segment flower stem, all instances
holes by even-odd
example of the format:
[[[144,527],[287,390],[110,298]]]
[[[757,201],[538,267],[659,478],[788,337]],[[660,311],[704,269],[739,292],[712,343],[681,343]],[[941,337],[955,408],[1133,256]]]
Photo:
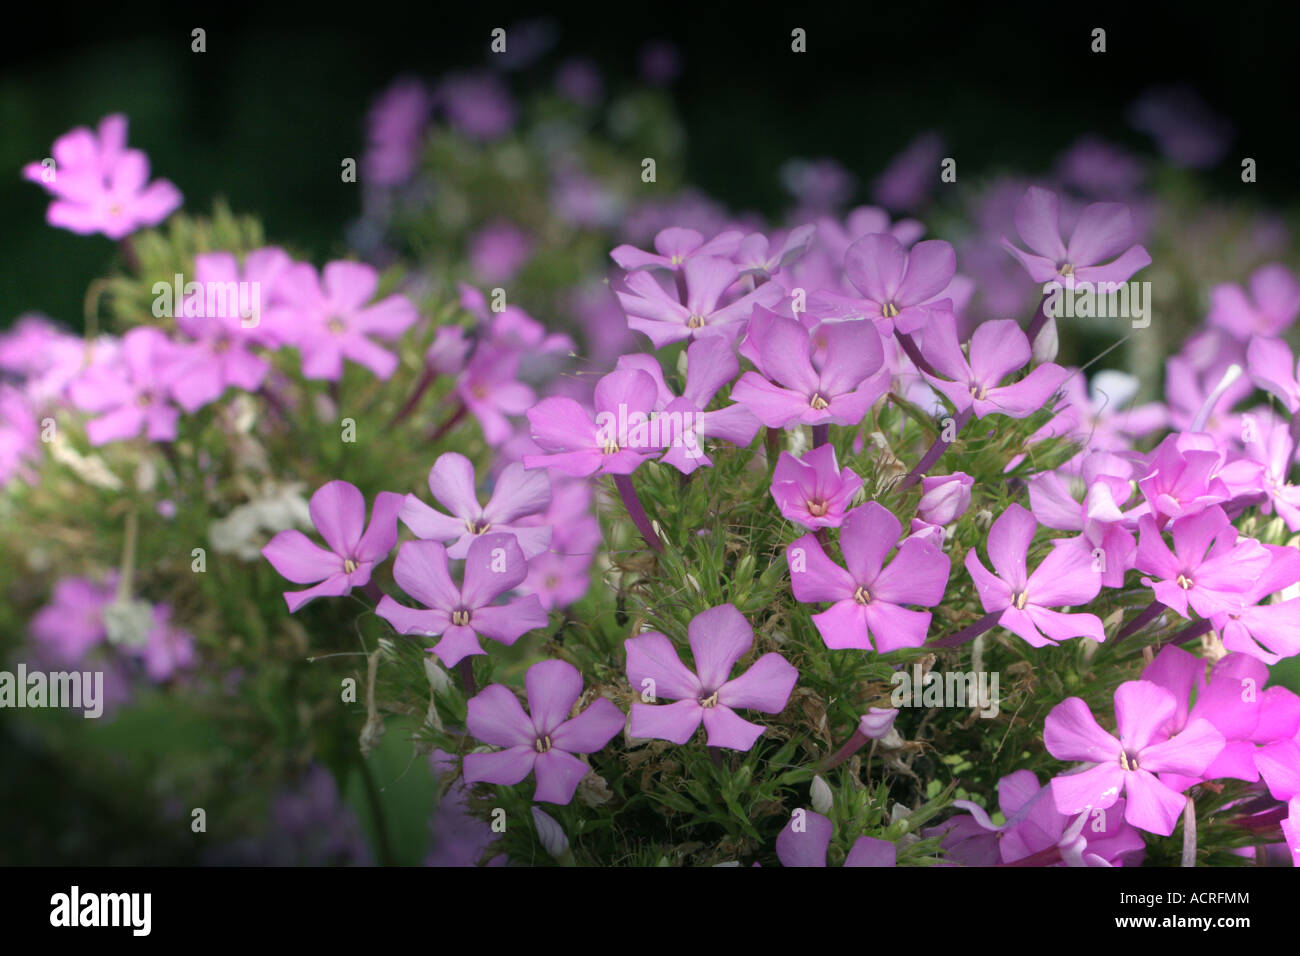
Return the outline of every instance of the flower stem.
[[[829,439],[829,422],[812,426],[812,447],[816,448],[828,443]]]
[[[1046,323],[1048,316],[1046,310],[1046,306],[1049,296],[1045,293],[1039,304],[1037,313],[1031,321],[1026,331],[1031,347],[1042,328]]]
[[[860,749],[870,739],[857,728],[846,743],[837,750],[824,761],[820,770],[824,772],[832,769],[845,761]]]
[[[426,366],[409,397],[389,422],[388,427],[391,428],[397,425],[412,413],[425,393],[436,378],[436,373],[430,368]]]
[[[921,481],[927,471],[938,461],[953,442],[948,442],[944,440],[941,434],[934,442],[924,456],[902,480],[895,486],[897,490],[904,490]],[[973,406],[959,412],[954,422],[954,441],[973,415]]]
[[[1183,814],[1184,837],[1181,861],[1181,867],[1194,867],[1196,863],[1197,837],[1197,824],[1193,799],[1188,795]]]
[[[443,437],[464,418],[468,410],[465,404],[461,403],[449,418],[439,426],[428,434],[428,440],[435,443]]]
[[[1213,629],[1212,620],[1204,619],[1194,623],[1176,634],[1166,643],[1179,644],[1184,644],[1198,638]]]
[[[664,549],[663,543],[655,532],[653,525],[639,499],[630,475],[614,475],[614,482],[617,489],[630,517],[646,542],[656,553],[662,553]]]
[[[457,665],[457,669],[460,676],[463,688],[467,698],[472,697],[477,693],[475,678],[473,668],[472,657],[464,657]]]
[[[1002,610],[990,612],[970,625],[946,637],[936,641],[930,642],[929,647],[954,647],[959,646],[972,640],[996,626],[1003,612]]]
[[[1159,601],[1154,601],[1120,630],[1110,645],[1116,644],[1135,633],[1152,621],[1168,608]]]
[[[923,356],[910,334],[901,332],[895,329],[895,337],[912,364],[921,372],[939,378],[943,378]]]

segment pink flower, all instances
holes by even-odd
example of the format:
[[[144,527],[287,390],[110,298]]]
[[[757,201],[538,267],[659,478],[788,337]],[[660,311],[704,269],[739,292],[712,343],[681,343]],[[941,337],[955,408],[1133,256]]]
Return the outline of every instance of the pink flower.
[[[885,361],[879,334],[871,323],[863,321],[825,322],[810,335],[800,322],[764,309],[756,309],[748,327],[746,344],[757,356],[756,363],[763,373],[746,372],[732,389],[732,399],[746,406],[765,426],[779,428],[801,424],[833,423],[856,426],[888,388],[888,375],[877,375]]]
[[[806,451],[801,460],[783,450],[774,471],[770,491],[781,513],[786,519],[810,529],[825,527],[839,527],[854,497],[862,486],[862,479],[850,468],[839,469],[833,446],[828,443]]]
[[[419,317],[413,304],[402,295],[392,295],[367,306],[378,288],[378,274],[372,266],[343,260],[327,264],[319,276],[311,264],[299,263],[283,271],[277,284],[278,306],[271,310],[270,319],[276,329],[293,330],[290,343],[297,346],[302,356],[302,374],[309,379],[340,380],[345,358],[364,366],[380,379],[388,379],[397,368],[398,356],[376,344],[371,337],[395,342]]]
[[[1213,506],[1197,514],[1175,520],[1171,526],[1174,548],[1169,550],[1151,515],[1142,516],[1135,567],[1157,578],[1143,577],[1142,584],[1153,588],[1157,600],[1186,618],[1189,606],[1203,617],[1242,611],[1251,586],[1270,565],[1272,558],[1263,545],[1251,538],[1240,538],[1221,507]]]
[[[966,553],[965,565],[973,580],[985,611],[991,614],[1001,612],[997,622],[1036,647],[1055,644],[1063,640],[1083,635],[1100,642],[1106,638],[1101,620],[1095,615],[1084,613],[1062,613],[1052,608],[1087,604],[1097,596],[1101,587],[1101,575],[1089,548],[1079,538],[1058,542],[1031,575],[1027,570],[1028,550],[1038,526],[1033,514],[1014,502],[991,526],[986,549],[997,574],[990,573],[981,562],[974,547]]]
[[[1055,777],[1050,784],[1057,809],[1068,816],[1112,807],[1123,793],[1127,798],[1124,817],[1134,827],[1164,836],[1171,835],[1188,798],[1160,781],[1154,774],[1170,773],[1199,778],[1224,747],[1224,736],[1202,717],[1190,721],[1176,736],[1163,732],[1178,710],[1173,693],[1145,679],[1121,683],[1114,696],[1118,738],[1100,728],[1084,700],[1072,696],[1054,707],[1044,722],[1044,743],[1049,752],[1060,760],[1088,762],[1091,766],[1079,772]]]
[[[428,482],[431,493],[451,514],[444,514],[423,503],[414,495],[407,495],[398,516],[420,539],[454,542],[447,549],[448,558],[464,559],[473,540],[489,531],[514,534],[527,560],[545,551],[551,540],[551,528],[547,526],[526,527],[516,523],[518,519],[543,511],[550,502],[550,483],[545,473],[526,473],[521,464],[513,463],[503,470],[487,506],[479,506],[475,488],[475,471],[472,463],[462,455],[450,451],[438,457],[429,474]]]
[[[1279,336],[1293,323],[1300,312],[1300,284],[1287,268],[1278,263],[1260,267],[1250,276],[1250,296],[1239,285],[1226,283],[1215,286],[1211,291],[1211,304],[1207,322],[1228,332],[1236,338],[1245,341],[1254,336]]]
[[[625,640],[628,679],[643,702],[667,698],[676,702],[665,706],[639,702],[632,705],[628,734],[632,737],[662,739],[684,745],[703,722],[709,746],[748,751],[765,729],[738,716],[735,710],[754,710],[775,715],[783,710],[798,678],[797,670],[775,651],[761,656],[742,676],[730,677],[735,664],[748,652],[754,640],[751,626],[733,605],[725,604],[697,614],[689,624],[689,640],[697,671],[693,672],[682,663],[672,642],[660,632],[650,632]]]
[[[736,231],[723,232],[706,242],[702,234],[693,229],[670,227],[659,232],[654,239],[656,254],[648,253],[628,244],[620,245],[610,252],[610,256],[620,267],[629,272],[656,268],[676,272],[682,269],[684,263],[695,257],[714,257],[731,258],[741,246],[743,233]]]
[[[147,185],[150,169],[144,152],[126,148],[127,120],[123,114],[114,114],[101,119],[97,136],[85,127],[79,127],[57,139],[52,149],[55,164],[51,169],[38,162],[28,164],[22,171],[26,179],[40,184],[55,197],[47,212],[48,223],[83,235],[101,233],[114,240],[121,239],[141,228],[161,222],[182,203],[181,194],[170,181],[159,180]]]
[[[281,575],[295,583],[317,585],[307,590],[283,594],[291,613],[318,597],[343,595],[369,582],[373,567],[386,558],[397,540],[396,517],[404,499],[397,493],[380,492],[376,497],[369,527],[365,527],[366,509],[364,498],[356,486],[337,479],[324,485],[313,494],[308,508],[314,525],[330,549],[322,549],[295,528],[279,532],[262,550],[264,556]]]
[[[575,717],[568,717],[582,693],[583,681],[575,666],[561,660],[544,660],[529,667],[525,679],[530,715],[523,710],[513,691],[501,684],[491,684],[467,703],[466,727],[477,739],[505,749],[492,753],[471,753],[464,758],[464,779],[467,784],[482,782],[508,786],[516,785],[534,771],[537,785],[533,800],[568,805],[581,779],[591,770],[588,765],[572,754],[598,752],[624,727],[624,714],[609,700],[601,696]]]
[[[521,415],[535,403],[536,396],[532,388],[518,380],[520,357],[518,352],[510,348],[479,347],[456,384],[457,395],[479,422],[485,441],[492,446],[500,445],[510,437],[512,429],[507,417]]]
[[[601,377],[594,390],[595,419],[576,400],[561,396],[547,397],[527,412],[532,438],[546,454],[523,456],[525,468],[553,468],[572,477],[585,477],[595,474],[630,474],[644,462],[662,451],[662,445],[651,441],[649,422],[658,397],[655,380],[641,369],[620,369]]]
[[[1143,246],[1137,245],[1128,207],[1121,203],[1097,203],[1087,206],[1080,215],[1068,242],[1063,242],[1060,233],[1059,201],[1055,193],[1038,187],[1030,187],[1016,208],[1015,221],[1017,232],[1033,252],[1025,253],[1002,236],[1002,246],[1019,260],[1035,283],[1058,281],[1070,284],[1076,281],[1094,283],[1108,282],[1125,283],[1138,271],[1152,262]]]
[[[974,479],[963,472],[955,472],[949,475],[929,476],[922,479],[922,496],[917,508],[917,517],[929,524],[945,526],[959,518],[969,507]]]
[[[848,513],[839,538],[847,570],[830,561],[814,535],[804,535],[786,548],[794,597],[802,603],[834,602],[828,610],[811,617],[828,648],[861,648],[886,653],[905,647],[920,647],[925,641],[931,618],[930,612],[907,609],[904,605],[936,606],[942,599],[950,571],[950,559],[929,541],[910,538],[898,544],[902,529],[898,518],[874,500]],[[888,567],[884,567],[885,556],[897,544],[899,549]]]
[[[79,409],[100,415],[87,423],[86,432],[92,446],[132,438],[143,432],[151,441],[169,441],[176,438],[180,411],[171,403],[171,388],[176,379],[175,361],[177,349],[160,330],[142,325],[124,334],[117,360],[93,364],[69,386],[69,396]]]
[[[1017,382],[1003,386],[1001,380],[1029,364],[1032,353],[1028,337],[1014,320],[987,321],[979,325],[971,338],[968,359],[958,341],[955,316],[951,312],[939,310],[931,313],[921,347],[922,355],[945,379],[926,374],[926,380],[948,398],[959,413],[971,408],[978,419],[995,412],[1014,418],[1026,418],[1045,406],[1067,377],[1066,370],[1052,363],[1043,363]]]
[[[462,585],[458,586],[451,580],[446,549],[440,543],[429,541],[407,541],[400,548],[393,572],[397,586],[426,606],[421,609],[406,608],[385,594],[375,611],[400,633],[442,637],[432,650],[448,668],[468,656],[485,654],[478,637],[487,637],[509,647],[528,631],[547,625],[547,617],[535,595],[524,596],[500,605],[492,603],[501,595],[517,587],[526,577],[527,563],[513,535],[500,533],[477,536],[469,546],[465,562]]]
[[[910,334],[925,326],[931,309],[952,310],[952,299],[943,296],[953,282],[956,266],[955,254],[951,244],[941,240],[928,240],[916,243],[909,251],[892,233],[864,235],[849,246],[844,257],[844,273],[861,295],[861,300],[821,292],[816,298],[817,306],[832,305],[836,318],[866,318],[875,321],[882,335],[888,335],[893,329]]]

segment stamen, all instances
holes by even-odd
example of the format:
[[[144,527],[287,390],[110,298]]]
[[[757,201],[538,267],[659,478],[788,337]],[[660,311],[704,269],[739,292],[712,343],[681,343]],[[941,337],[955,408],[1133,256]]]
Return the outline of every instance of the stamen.
[[[461,609],[453,611],[452,616],[452,624],[458,626],[468,626],[470,619],[470,611]]]
[[[819,500],[807,502],[807,507],[810,514],[815,517],[821,517],[828,513],[828,506],[826,502]]]
[[[357,569],[359,565],[355,559],[348,557],[344,562],[344,567],[345,573],[350,574],[354,573]]]
[[[547,753],[552,747],[552,742],[550,736],[544,736],[535,740],[535,748],[538,753]]]
[[[714,691],[709,697],[699,699],[701,706],[705,708],[711,708],[716,706],[718,702],[718,692]]]
[[[1175,581],[1183,590],[1189,590],[1193,585],[1193,581],[1184,574],[1180,573]]]
[[[810,406],[816,410],[823,410],[829,407],[829,403],[819,392],[814,394],[810,399]]]
[[[1013,604],[1016,609],[1021,609],[1023,610],[1027,602],[1027,592],[1022,591],[1020,592],[1016,592],[1013,596]]]
[[[894,302],[887,302],[882,309],[882,315],[887,318],[892,318],[897,316],[900,310]]]
[[[854,593],[854,598],[857,603],[864,605],[868,604],[870,602],[871,598],[870,594],[865,587],[859,586]]]
[[[691,329],[702,329],[705,325],[705,320],[703,316],[698,314],[693,314],[689,316],[687,326]]]

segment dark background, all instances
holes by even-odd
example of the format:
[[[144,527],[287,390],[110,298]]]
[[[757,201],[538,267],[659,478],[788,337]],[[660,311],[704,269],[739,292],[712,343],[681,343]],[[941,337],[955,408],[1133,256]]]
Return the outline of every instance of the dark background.
[[[551,19],[560,36],[549,62],[572,54],[593,58],[614,89],[637,81],[637,53],[648,39],[670,40],[682,50],[683,73],[670,88],[689,133],[689,179],[733,207],[776,214],[784,200],[776,170],[791,156],[837,158],[867,184],[919,131],[942,129],[963,177],[1011,169],[1042,172],[1057,153],[1087,131],[1147,150],[1149,142],[1124,124],[1124,109],[1151,83],[1185,82],[1238,127],[1237,142],[1219,169],[1206,174],[1212,188],[1240,189],[1239,158],[1253,155],[1260,169],[1254,195],[1263,203],[1293,198],[1295,15],[1280,5],[1218,5],[1217,12],[1198,14],[1196,5],[1099,8],[1038,4],[1000,8],[932,3],[773,6],[626,2],[588,7],[433,3],[405,10],[388,3],[321,6],[312,10],[223,5],[218,12],[112,5],[8,10],[0,57],[0,326],[33,309],[78,325],[84,289],[116,251],[103,237],[83,238],[44,224],[45,192],[18,177],[22,164],[45,156],[57,135],[117,110],[130,115],[130,144],[149,153],[155,174],[175,181],[192,211],[207,211],[215,197],[225,196],[236,211],[261,214],[271,241],[290,241],[320,257],[341,252],[343,228],[358,213],[360,191],[339,183],[339,157],[361,155],[364,113],[374,94],[401,72],[429,76],[485,63],[490,29],[537,17]],[[807,29],[808,53],[790,53],[790,30]],[[1107,29],[1107,53],[1090,53],[1091,29]],[[190,52],[190,29],[207,30],[207,53]]]

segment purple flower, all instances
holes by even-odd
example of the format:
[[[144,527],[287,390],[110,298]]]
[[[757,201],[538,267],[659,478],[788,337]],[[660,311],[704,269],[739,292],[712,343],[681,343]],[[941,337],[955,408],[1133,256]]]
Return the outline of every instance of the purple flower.
[[[898,709],[893,707],[885,708],[877,708],[873,707],[868,709],[868,713],[861,716],[858,727],[858,732],[868,739],[882,739],[888,735],[892,729],[898,713]]]
[[[431,110],[431,97],[421,80],[405,77],[397,80],[384,91],[372,106],[367,118],[368,144],[362,163],[365,181],[384,186],[396,185],[406,181],[413,174],[419,156],[420,142]]]
[[[991,526],[986,549],[997,574],[990,573],[981,562],[974,547],[966,553],[965,565],[974,582],[984,609],[989,613],[1001,612],[998,623],[1037,648],[1078,636],[1085,636],[1100,642],[1106,639],[1102,623],[1096,615],[1084,613],[1064,614],[1052,608],[1084,605],[1095,599],[1101,588],[1101,575],[1089,547],[1078,538],[1059,542],[1030,575],[1027,570],[1027,553],[1038,526],[1033,514],[1014,502]]]
[[[428,475],[430,492],[451,514],[444,514],[423,503],[414,495],[407,494],[398,516],[420,539],[454,542],[447,548],[448,558],[464,559],[471,542],[488,531],[509,533],[515,535],[526,560],[546,551],[551,539],[551,527],[518,525],[516,520],[543,511],[550,502],[550,482],[544,472],[528,474],[518,462],[508,465],[498,479],[488,504],[480,507],[475,490],[475,473],[473,464],[461,454],[450,452],[440,455]]]
[[[1128,207],[1121,203],[1094,203],[1082,211],[1067,243],[1061,239],[1059,200],[1055,193],[1038,187],[1030,187],[1016,208],[1015,221],[1017,232],[1033,252],[1025,253],[1002,236],[1002,246],[1018,259],[1035,283],[1058,281],[1071,286],[1076,281],[1096,284],[1104,282],[1125,283],[1138,271],[1152,262],[1144,247],[1136,243]]]
[[[102,584],[83,577],[65,577],[56,582],[50,602],[32,617],[29,627],[32,638],[58,662],[71,665],[81,662],[92,648],[104,641],[107,635],[103,617],[104,608],[114,601],[117,587],[117,576],[114,572]]]
[[[149,184],[149,160],[143,152],[126,148],[127,118],[121,114],[114,114],[101,119],[97,136],[85,127],[78,127],[56,140],[52,148],[53,168],[34,161],[23,168],[23,174],[26,179],[40,184],[55,197],[47,212],[47,223],[82,235],[101,233],[114,240],[121,239],[141,228],[161,222],[182,203],[181,194],[171,182],[161,179]]]
[[[274,328],[293,330],[291,343],[297,346],[302,356],[302,374],[309,379],[340,380],[344,357],[365,367],[380,379],[388,379],[397,368],[398,356],[376,344],[371,337],[395,342],[419,318],[413,304],[402,295],[392,295],[367,306],[379,286],[376,269],[362,263],[339,260],[326,265],[319,276],[312,265],[300,262],[283,271],[276,287],[280,305],[271,310]]]
[[[397,586],[426,606],[418,610],[403,606],[385,594],[375,611],[400,633],[442,637],[432,650],[448,668],[468,656],[485,654],[478,639],[483,636],[509,646],[528,631],[545,626],[548,620],[535,594],[518,598],[501,605],[493,604],[497,597],[521,584],[527,573],[527,563],[513,535],[503,533],[480,535],[470,544],[465,562],[462,583],[459,587],[451,580],[446,549],[440,543],[429,541],[407,541],[399,550],[393,571]]]
[[[969,866],[990,866],[1041,857],[1045,865],[1102,866],[1137,864],[1144,854],[1145,844],[1139,833],[1124,821],[1125,801],[1120,799],[1108,811],[1097,809],[1077,815],[1073,820],[1055,808],[1050,785],[1040,785],[1033,771],[1020,770],[1003,777],[998,784],[998,802],[1006,823],[995,825],[984,808],[970,801],[957,800],[952,804],[969,812],[969,816],[956,816],[924,836],[943,834],[942,845],[950,859]]]
[[[467,728],[477,739],[505,749],[492,753],[470,753],[464,759],[464,778],[467,784],[483,782],[507,786],[517,784],[533,771],[536,777],[534,800],[560,804],[569,804],[581,779],[591,770],[587,764],[572,754],[598,752],[624,727],[624,715],[610,700],[599,696],[589,707],[570,719],[569,715],[584,690],[582,678],[575,666],[561,660],[545,660],[530,666],[525,678],[529,710],[526,714],[514,692],[502,684],[491,684],[468,702]]]
[[[810,529],[825,527],[839,527],[854,497],[862,486],[862,479],[849,468],[839,468],[833,446],[829,443],[807,451],[800,460],[787,452],[782,452],[775,467],[770,491],[781,513],[786,519]]]
[[[153,625],[148,633],[144,644],[136,648],[131,648],[129,652],[143,659],[146,672],[150,679],[159,683],[169,680],[177,671],[191,667],[197,660],[193,635],[171,624],[171,606],[159,603],[152,608]]]
[[[816,232],[816,225],[808,224],[792,229],[787,234],[775,233],[771,239],[762,233],[752,233],[745,237],[736,254],[736,261],[741,266],[742,274],[768,279],[803,256],[811,245]],[[770,247],[775,245],[775,252]]]
[[[939,133],[933,131],[920,134],[900,153],[894,158],[872,185],[872,200],[890,209],[912,209],[921,204],[937,179],[936,174],[942,160],[945,148],[944,139]]]
[[[706,242],[702,234],[696,230],[678,227],[670,227],[659,232],[654,239],[655,254],[649,253],[627,244],[620,245],[611,251],[610,256],[622,268],[630,272],[657,268],[676,272],[684,270],[684,264],[694,258],[703,257],[716,257],[727,259],[734,255],[741,246],[744,234],[735,230],[723,232]]]
[[[514,278],[533,253],[533,241],[523,230],[507,220],[488,224],[476,232],[469,240],[469,259],[475,274],[486,283],[506,282]]]
[[[1068,371],[1052,363],[1044,363],[1018,381],[1006,386],[1000,384],[1005,377],[1027,365],[1033,355],[1028,337],[1014,320],[986,321],[977,327],[971,339],[968,359],[962,350],[957,337],[955,316],[949,311],[933,311],[921,347],[922,355],[945,379],[926,374],[926,380],[950,400],[959,413],[971,408],[978,419],[995,412],[1014,418],[1026,418],[1044,406],[1065,380]]]
[[[1136,482],[1146,500],[1146,505],[1160,528],[1171,518],[1189,517],[1235,497],[1233,485],[1246,482],[1257,486],[1261,469],[1258,463],[1242,458],[1226,466],[1220,445],[1210,435],[1183,432],[1169,435],[1149,454],[1146,474]]]
[[[1297,382],[1297,364],[1288,345],[1281,339],[1256,336],[1251,339],[1247,351],[1249,377],[1255,385],[1277,397],[1292,415],[1300,409],[1300,386]]]
[[[821,814],[801,808],[796,810],[777,838],[775,850],[783,867],[826,867],[828,852],[834,828],[830,820]],[[843,865],[847,867],[892,867],[896,865],[897,847],[889,841],[860,835],[845,858]]]
[[[899,540],[902,530],[900,521],[879,503],[872,501],[848,513],[839,536],[847,570],[830,560],[813,534],[803,536],[786,548],[794,597],[802,603],[834,602],[831,608],[811,617],[828,648],[857,648],[886,653],[905,647],[920,647],[925,641],[931,618],[930,612],[907,609],[904,605],[936,606],[942,600],[950,569],[950,559],[929,541],[918,539]],[[895,558],[885,567],[886,554],[898,544]]]
[[[1075,500],[1065,480],[1056,472],[1040,473],[1029,480],[1030,501],[1034,517],[1046,527],[1058,530],[1080,532],[1092,548],[1094,556],[1101,559],[1101,582],[1104,587],[1122,587],[1125,571],[1132,568],[1136,553],[1136,540],[1129,529],[1130,517],[1119,510],[1132,494],[1131,467],[1124,458],[1105,452],[1095,452],[1084,457],[1081,471],[1086,491],[1082,502]]]
[[[765,729],[738,716],[735,710],[754,710],[775,715],[784,709],[799,674],[779,653],[769,652],[758,659],[742,676],[730,677],[735,664],[751,649],[754,633],[744,616],[730,603],[697,614],[689,624],[689,641],[697,672],[693,672],[682,663],[672,642],[660,632],[650,632],[625,640],[628,679],[642,702],[666,698],[676,702],[665,706],[633,702],[628,735],[635,738],[656,738],[684,745],[703,722],[709,746],[748,751]]]
[[[435,91],[434,100],[443,110],[449,122],[458,132],[472,140],[486,142],[500,138],[510,130],[515,120],[515,109],[508,90],[503,82],[494,75],[483,73],[469,75],[461,74],[453,75],[444,80]]]
[[[740,367],[733,348],[724,338],[710,337],[695,340],[687,349],[686,384],[681,397],[674,396],[663,377],[662,367],[653,355],[638,354],[620,356],[616,365],[620,369],[640,369],[655,381],[657,392],[653,419],[659,420],[657,425],[651,425],[650,443],[667,446],[667,451],[661,460],[688,475],[701,466],[711,466],[713,461],[704,453],[703,440],[707,437],[717,437],[741,447],[748,446],[761,424],[744,406],[736,404],[714,411],[704,411],[719,390],[734,379]]]
[[[828,322],[820,324],[811,335],[799,321],[757,308],[747,330],[746,345],[757,357],[756,363],[763,373],[746,372],[732,389],[732,399],[746,406],[766,426],[778,428],[801,424],[833,423],[856,426],[888,387],[888,375],[878,375],[884,362],[883,346],[874,325],[865,321]]]
[[[1072,815],[1112,807],[1123,793],[1127,798],[1124,817],[1134,827],[1164,836],[1171,835],[1188,798],[1157,779],[1156,773],[1170,773],[1199,778],[1224,747],[1224,737],[1205,718],[1192,719],[1180,733],[1172,736],[1162,731],[1176,714],[1177,706],[1173,693],[1153,682],[1143,680],[1120,683],[1114,695],[1118,739],[1100,728],[1084,700],[1073,696],[1057,704],[1046,718],[1043,740],[1048,751],[1059,760],[1085,761],[1092,766],[1078,772],[1055,777],[1051,783],[1056,808],[1063,814]]]
[[[518,352],[510,348],[486,348],[480,347],[467,365],[456,386],[457,395],[479,422],[486,442],[495,447],[508,439],[512,432],[507,416],[521,415],[535,403],[536,395],[532,388],[518,380],[520,357]]]
[[[1241,611],[1252,585],[1271,563],[1271,555],[1262,544],[1251,538],[1241,539],[1222,508],[1213,506],[1197,514],[1175,520],[1171,526],[1174,547],[1171,552],[1150,514],[1140,518],[1136,568],[1160,580],[1143,577],[1142,584],[1153,588],[1157,600],[1186,618],[1189,605],[1202,617]]]
[[[636,271],[627,276],[624,283],[627,290],[615,292],[628,318],[629,327],[648,336],[656,349],[680,341],[721,334],[731,342],[738,336],[756,306],[773,306],[784,297],[784,289],[771,281],[724,304],[724,294],[740,279],[740,268],[730,260],[715,256],[695,256],[685,260],[680,272],[685,281],[681,295],[668,292],[655,276],[646,271]]]
[[[572,477],[585,477],[595,474],[630,474],[646,460],[658,454],[661,448],[650,441],[649,420],[658,396],[655,380],[641,369],[621,369],[603,376],[595,387],[594,398],[596,413],[594,419],[576,400],[561,396],[547,397],[527,412],[532,438],[547,455],[524,455],[523,462],[526,468],[553,468]]]
[[[170,402],[171,388],[177,374],[175,363],[177,349],[162,332],[152,327],[143,326],[132,329],[124,335],[117,360],[93,364],[69,386],[69,395],[75,405],[84,411],[101,414],[87,423],[86,432],[92,445],[102,445],[113,441],[130,439],[143,432],[151,441],[169,441],[176,438],[179,412]]]
[[[1245,455],[1262,466],[1261,489],[1268,499],[1259,506],[1262,513],[1269,514],[1275,512],[1282,517],[1291,532],[1300,531],[1300,486],[1289,483],[1288,478],[1295,455],[1295,443],[1291,436],[1289,423],[1268,412],[1243,419],[1243,440]]]
[[[36,473],[29,465],[40,459],[40,447],[38,439],[40,427],[34,410],[26,395],[21,390],[0,382],[0,489],[16,476],[21,477],[34,485],[37,480]]]
[[[1161,86],[1146,90],[1128,111],[1128,121],[1135,128],[1151,135],[1156,141],[1162,153],[1176,165],[1200,169],[1212,167],[1223,157],[1234,135],[1234,129],[1229,121],[1213,113],[1206,104],[1191,88],[1178,86]]]
[[[325,551],[296,529],[281,531],[262,549],[262,553],[277,571],[291,582],[302,584],[321,582],[306,590],[283,594],[291,613],[318,597],[346,595],[355,587],[368,584],[374,566],[383,560],[393,548],[397,536],[396,517],[405,497],[399,494],[381,491],[376,497],[369,527],[365,527],[366,509],[364,498],[356,486],[336,479],[324,485],[313,494],[309,506],[312,523],[330,548]]]
[[[922,479],[922,496],[917,508],[918,517],[929,524],[946,526],[965,513],[970,503],[974,479],[963,472],[955,472],[949,475],[929,476]]]
[[[1242,596],[1241,610],[1222,612],[1214,617],[1214,624],[1227,650],[1252,656],[1271,666],[1283,658],[1300,654],[1300,596],[1272,603],[1263,603],[1265,599],[1276,592],[1300,582],[1300,553],[1293,547],[1263,545],[1271,556],[1271,562]]]
[[[1211,304],[1207,322],[1226,331],[1237,339],[1245,341],[1256,335],[1269,337],[1281,335],[1295,320],[1300,311],[1300,283],[1284,265],[1272,264],[1257,269],[1250,277],[1249,294],[1238,285],[1228,283],[1217,285],[1211,290]]]
[[[850,245],[844,255],[844,273],[861,295],[861,299],[824,292],[817,293],[810,302],[810,307],[837,318],[868,318],[876,322],[882,334],[887,336],[894,329],[904,333],[914,332],[927,325],[930,309],[951,310],[952,300],[942,296],[953,282],[957,265],[952,245],[939,239],[917,242],[909,251],[893,234],[881,233],[862,236]]]

